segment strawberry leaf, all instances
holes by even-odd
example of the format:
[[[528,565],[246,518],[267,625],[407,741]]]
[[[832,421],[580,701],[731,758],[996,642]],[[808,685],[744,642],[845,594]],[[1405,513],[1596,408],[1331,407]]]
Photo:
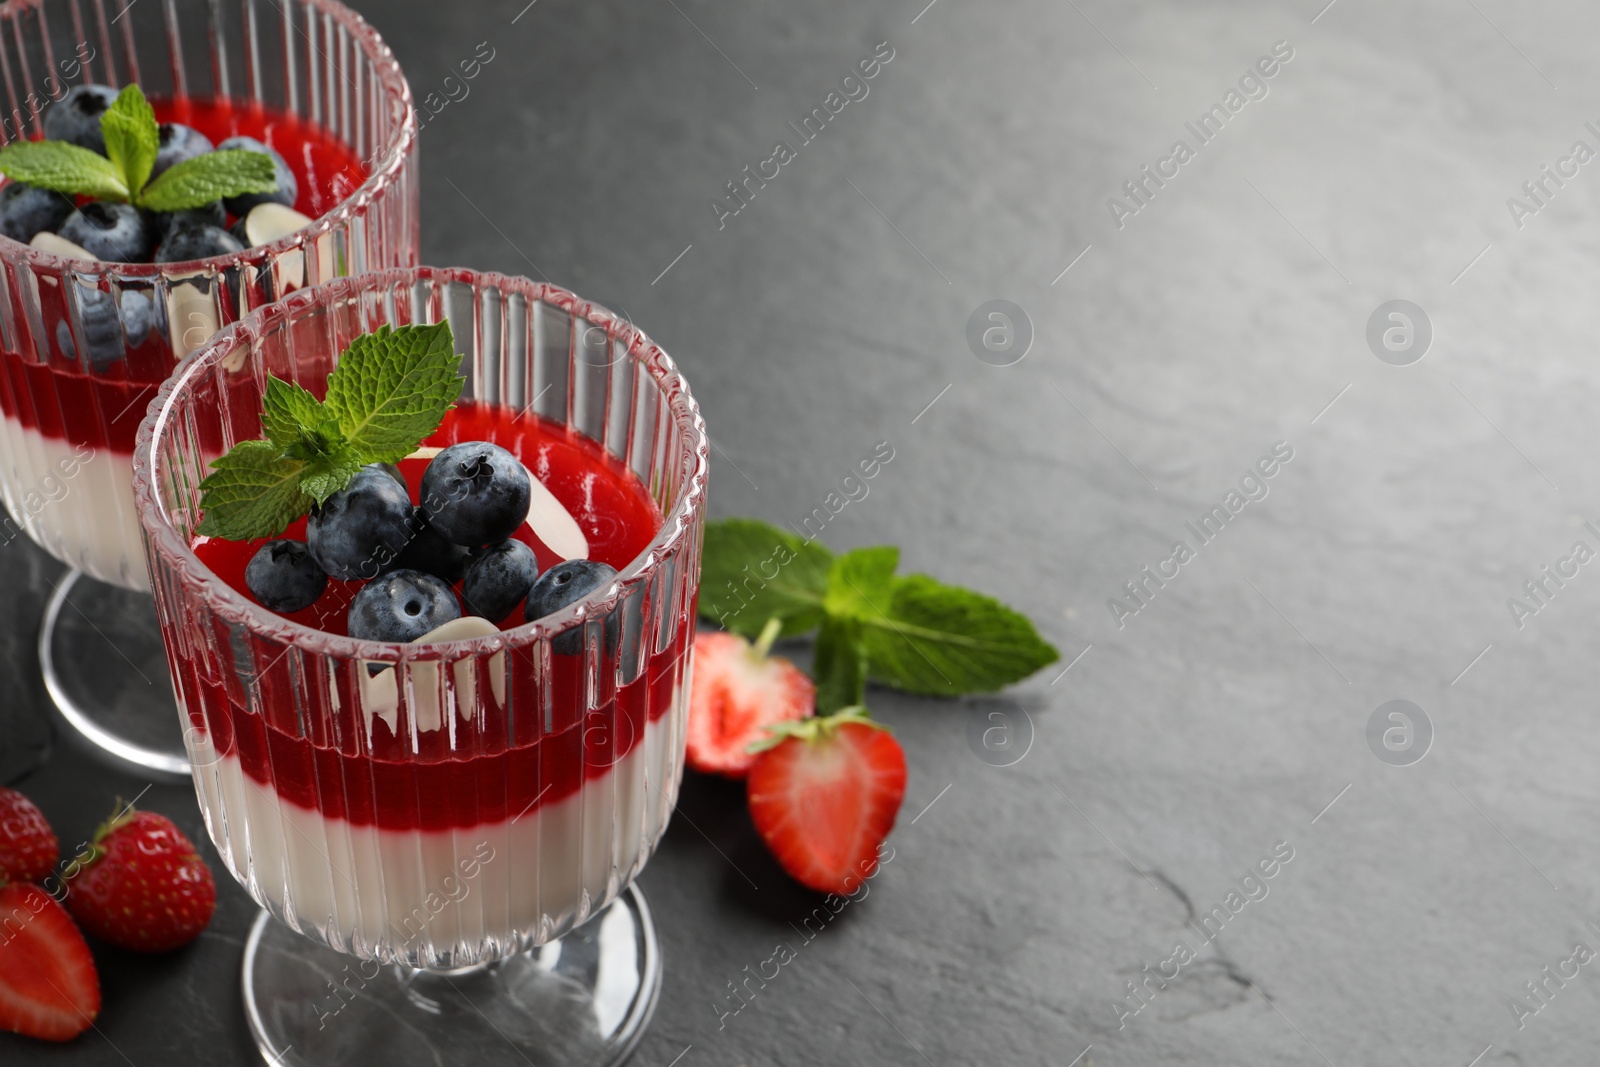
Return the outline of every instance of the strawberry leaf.
[[[766,726],[766,736],[746,747],[748,752],[757,753],[773,748],[792,737],[809,742],[825,738],[841,726],[853,723],[888,732],[888,727],[870,718],[869,710],[863,705],[853,705],[826,716],[812,716],[797,720],[783,721]]]

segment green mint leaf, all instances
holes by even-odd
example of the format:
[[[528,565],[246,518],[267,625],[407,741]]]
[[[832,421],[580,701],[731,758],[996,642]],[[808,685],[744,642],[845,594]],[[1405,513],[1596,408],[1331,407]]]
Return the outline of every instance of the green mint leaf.
[[[1027,617],[982,594],[914,574],[896,580],[891,600],[870,614],[861,616],[862,636],[871,678],[902,690],[929,695],[953,696],[965,693],[994,691],[1029,675],[1059,658],[1059,651],[1042,639]]]
[[[854,550],[834,560],[829,572],[824,608],[830,618],[854,618],[861,619],[882,615],[889,608],[895,585],[894,573],[899,563],[899,549],[892,546],[878,546]],[[861,702],[853,699],[852,704]]]
[[[0,172],[18,182],[70,195],[81,195],[109,201],[128,202],[131,194],[113,162],[96,152],[66,142],[46,141],[19,141],[6,146],[0,153]]]
[[[269,375],[262,403],[262,427],[267,439],[242,442],[212,464],[214,472],[202,482],[202,534],[238,540],[274,535],[305,512],[347,486],[364,464],[400,461],[437,428],[463,384],[448,324],[392,329],[387,326],[353,341],[329,377],[327,400],[320,402],[302,386]]]
[[[861,704],[864,698],[867,664],[862,636],[862,624],[855,618],[830,616],[822,622],[815,644],[812,672],[816,687],[816,714],[825,716],[839,709]]]
[[[152,107],[136,84],[129,84],[122,89],[113,104],[102,115],[100,121],[108,156],[128,190],[136,192],[144,187],[149,178],[159,147],[159,128]]]
[[[313,463],[330,463],[342,455],[354,455],[353,451],[345,440],[336,419],[326,416],[320,425],[302,428],[300,435],[284,450],[284,454],[291,458]]]
[[[274,536],[310,508],[310,499],[300,488],[300,479],[305,463],[281,455],[281,450],[270,441],[242,441],[226,454],[211,463],[212,473],[201,482],[203,516],[197,531],[200,535],[239,540]]]
[[[315,396],[298,384],[285,381],[269,374],[263,402],[262,425],[268,439],[285,451],[299,442],[302,436],[308,429],[320,427],[329,420],[329,416]]]
[[[736,518],[707,523],[705,528],[699,610],[703,616],[736,633],[755,638],[770,617],[782,620],[782,636],[798,636],[818,626],[824,618],[823,601],[834,556],[825,546],[755,519]]]
[[[267,154],[244,149],[226,149],[206,153],[173,165],[143,189],[138,198],[139,206],[154,211],[167,212],[203,206],[213,201],[246,193],[263,193],[275,191],[277,186],[273,161]]]
[[[329,497],[346,487],[363,465],[361,459],[349,446],[340,442],[328,454],[308,463],[300,478],[300,488],[319,505],[323,504]]]
[[[464,384],[458,372],[460,362],[447,321],[431,325],[408,326],[392,329],[386,325],[371,333],[356,338],[342,355],[330,377],[324,408],[337,420],[345,440],[365,462],[399,462],[436,430]]]

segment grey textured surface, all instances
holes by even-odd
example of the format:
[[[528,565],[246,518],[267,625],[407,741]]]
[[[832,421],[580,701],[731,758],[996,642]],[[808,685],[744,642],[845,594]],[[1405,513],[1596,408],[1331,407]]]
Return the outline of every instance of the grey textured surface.
[[[1592,1064],[1600,981],[1586,968],[1536,1002],[1523,986],[1600,936],[1595,708],[1598,577],[1586,566],[1519,628],[1506,602],[1599,524],[1592,318],[1600,164],[1586,165],[1519,227],[1506,201],[1581,140],[1600,150],[1595,8],[1574,2],[1306,0],[1285,4],[1033,0],[778,4],[455,0],[360,5],[391,42],[422,100],[485,39],[496,56],[423,133],[425,258],[547,277],[621,308],[672,351],[691,380],[716,443],[713,512],[800,522],[881,439],[896,457],[823,534],[833,547],[895,541],[911,567],[989,590],[1030,613],[1065,654],[1060,665],[993,701],[939,702],[870,694],[907,748],[912,778],[891,864],[746,1007],[720,1022],[718,1004],[815,906],[765,858],[733,786],[691,780],[663,848],[640,880],[660,919],[669,983],[637,1064],[1457,1064]],[[3,1063],[245,1063],[253,1057],[237,1001],[239,945],[254,910],[231,884],[205,940],[164,960],[100,954],[107,995],[100,1033],[58,1050],[0,1037]],[[1105,202],[1170,146],[1280,40],[1294,57],[1120,229]],[[9,711],[39,707],[29,634],[54,566],[20,541],[0,551],[12,629],[0,642]],[[142,785],[61,753],[27,784],[68,837]],[[1036,336],[1027,358],[1006,368],[978,361],[964,339],[969,313],[993,297],[1025,308]],[[1368,350],[1368,316],[1397,297],[1425,308],[1435,338],[1421,362],[1393,367]],[[1380,761],[1366,740],[1373,710],[1396,697],[1416,702],[1435,730],[1431,751],[1409,767]],[[1294,455],[1209,545],[1186,529],[1281,440]],[[895,56],[809,145],[789,130],[884,40]],[[1208,945],[1186,919],[1214,908],[1281,841],[1294,854]],[[1196,555],[1121,628],[1106,603],[1182,539]],[[982,761],[967,740],[994,712],[1034,725],[1031,749],[1009,768]],[[782,139],[797,155],[720,229],[711,202]],[[1181,938],[1202,951],[1134,1017],[1119,1018],[1126,983],[1162,966]],[[147,799],[199,831],[186,789],[157,787]]]

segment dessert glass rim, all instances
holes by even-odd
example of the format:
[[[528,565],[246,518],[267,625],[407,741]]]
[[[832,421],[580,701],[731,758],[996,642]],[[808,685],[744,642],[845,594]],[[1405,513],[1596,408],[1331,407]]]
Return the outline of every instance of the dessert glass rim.
[[[332,208],[318,216],[310,224],[272,242],[206,258],[166,263],[129,263],[64,256],[0,235],[0,257],[58,271],[73,271],[79,274],[113,274],[131,281],[154,280],[180,273],[194,274],[246,264],[263,265],[282,254],[310,244],[367,206],[405,164],[408,149],[419,133],[411,91],[395,57],[376,29],[361,15],[338,0],[303,0],[305,5],[331,17],[351,35],[366,56],[373,62],[377,79],[387,99],[397,99],[403,110],[399,132],[390,138],[362,184]],[[26,9],[41,7],[50,0],[5,0],[0,3],[0,22]],[[229,102],[248,108],[256,104],[227,98]]]
[[[703,505],[709,473],[709,439],[698,406],[676,364],[664,350],[627,319],[560,286],[515,275],[457,267],[414,266],[339,278],[289,295],[224,328],[179,363],[152,400],[137,432],[132,464],[135,507],[150,548],[179,573],[180,580],[198,587],[211,613],[274,641],[295,645],[318,655],[390,663],[455,659],[530,646],[583,625],[592,614],[607,615],[635,585],[647,578],[696,526],[691,517]],[[666,398],[671,422],[687,432],[691,466],[652,541],[603,588],[550,615],[492,635],[423,644],[361,640],[316,629],[291,620],[252,601],[204,564],[176,528],[154,486],[155,440],[168,421],[174,399],[199,374],[207,372],[239,348],[259,340],[266,328],[327,297],[351,296],[416,282],[457,283],[490,288],[553,306],[606,331],[609,342],[623,341],[627,352],[655,382]]]

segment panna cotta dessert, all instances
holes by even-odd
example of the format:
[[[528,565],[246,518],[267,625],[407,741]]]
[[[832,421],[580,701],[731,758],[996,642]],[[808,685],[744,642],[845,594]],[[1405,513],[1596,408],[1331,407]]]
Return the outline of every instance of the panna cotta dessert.
[[[5,274],[0,337],[0,498],[32,537],[55,556],[95,577],[129,588],[145,589],[147,578],[131,491],[131,460],[135,432],[150,401],[177,361],[229,322],[285,293],[342,273],[413,263],[416,245],[414,130],[408,91],[381,42],[351,13],[336,3],[300,1],[284,17],[329,14],[367,32],[352,37],[346,80],[358,65],[371,90],[319,115],[304,99],[265,99],[258,72],[253,98],[212,98],[87,82],[62,91],[0,154],[0,270]],[[121,43],[108,38],[103,49],[80,47],[79,77],[111,76]],[[102,130],[107,116],[145,121],[149,155]],[[221,194],[205,201],[184,186],[225,176]],[[235,43],[213,42],[214,61],[227,69]],[[61,151],[78,172],[61,176]]]
[[[270,913],[318,942],[362,958],[441,970],[501,959],[558,938],[615,900],[645,864],[672,814],[683,766],[708,445],[693,402],[667,356],[625,322],[554,287],[495,275],[417,268],[346,279],[294,294],[222,333],[176,371],[142,425],[134,477],[157,603],[201,808],[224,863]]]
[[[681,770],[686,693],[681,662],[694,627],[684,603],[671,641],[647,654],[630,681],[616,682],[619,656],[637,657],[615,625],[555,640],[547,656],[499,652],[482,661],[394,666],[376,661],[328,680],[317,700],[337,715],[347,709],[360,738],[349,751],[275,722],[274,711],[297,712],[297,678],[272,668],[257,679],[263,716],[235,707],[225,686],[199,691],[190,753],[203,809],[226,862],[247,873],[252,890],[275,915],[294,914],[328,944],[418,963],[532,930],[535,942],[580,921],[632,879],[665,827]],[[648,547],[663,517],[638,479],[591,443],[538,417],[465,402],[447,414],[440,430],[394,471],[374,469],[275,539],[194,538],[197,559],[230,586],[298,623],[332,633],[421,644],[484,637],[537,620],[599,588]],[[498,486],[480,474],[482,443],[502,451],[526,484],[511,532],[449,529],[462,545],[436,532],[467,503],[444,489],[431,523],[424,498],[446,470],[494,495]],[[330,575],[340,563],[306,548],[309,525],[324,543],[346,535],[338,522],[369,527],[346,537],[360,543],[344,580]],[[395,515],[394,563],[379,565],[383,505],[403,499]],[[374,622],[362,599],[378,601],[385,616]],[[510,554],[529,561],[520,571],[501,562]]]

